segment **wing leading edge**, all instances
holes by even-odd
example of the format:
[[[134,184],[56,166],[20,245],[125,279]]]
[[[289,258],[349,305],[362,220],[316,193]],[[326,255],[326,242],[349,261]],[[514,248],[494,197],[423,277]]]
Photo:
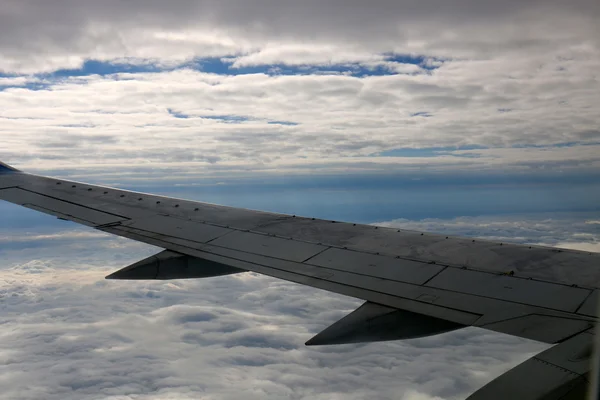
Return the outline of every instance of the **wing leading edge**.
[[[525,246],[301,217],[235,208],[171,198],[28,174],[0,163],[0,199],[110,233],[164,248],[164,252],[112,274],[111,279],[174,279],[212,276],[243,271],[251,271],[362,299],[366,304],[312,339],[307,344],[325,344],[397,339],[434,334],[470,325],[549,343],[560,343],[588,332],[596,321],[596,306],[600,284],[599,254],[535,246]]]

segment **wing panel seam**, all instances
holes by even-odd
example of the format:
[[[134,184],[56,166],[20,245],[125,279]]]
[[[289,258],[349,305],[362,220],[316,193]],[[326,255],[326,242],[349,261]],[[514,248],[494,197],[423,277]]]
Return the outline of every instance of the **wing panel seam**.
[[[453,268],[448,266],[447,266],[443,266],[445,267],[443,268],[428,279],[423,283],[420,285],[425,286],[429,283],[429,282],[435,278],[444,271],[448,268]]]
[[[304,277],[324,282],[335,285],[352,288],[405,300],[433,307],[456,311],[463,314],[468,314],[475,317],[475,321],[481,317],[481,314],[463,310],[458,308],[450,307],[443,305],[429,303],[388,293],[375,290],[333,281],[322,278],[316,276],[308,275],[271,266],[267,266],[251,261],[223,255],[204,250],[200,250],[181,244],[174,244],[167,241],[156,238],[152,238],[144,235],[126,231],[123,233],[132,233],[133,235],[145,237],[148,242],[154,242],[161,247],[167,247],[162,244],[167,243],[171,245],[186,248],[195,251],[199,251],[213,256],[220,257],[240,262],[278,271],[285,273]],[[301,264],[302,263],[287,260],[283,260],[293,263]],[[275,259],[274,257],[262,256],[265,257]],[[319,268],[328,269],[330,268],[320,267]],[[400,282],[398,283],[409,284],[404,282]],[[211,245],[215,247],[221,247],[219,246]],[[176,252],[181,250],[172,250]],[[420,285],[412,285],[416,287]],[[119,232],[118,228],[115,229]]]
[[[314,258],[328,250],[332,248],[328,246],[323,249],[315,254],[300,262],[301,263],[306,263],[310,260]],[[315,265],[313,264],[307,264],[310,265]]]
[[[58,201],[59,201],[76,206],[88,209],[94,211],[99,212],[110,215],[120,218],[130,220],[131,218],[105,211],[100,209],[94,208],[67,200],[56,197],[41,193],[31,190],[20,187],[18,189],[31,193]]]
[[[591,290],[589,294],[585,298],[579,305],[574,312],[574,313],[578,313],[579,311],[583,306],[589,299],[594,293],[594,290]]]
[[[533,358],[534,360],[555,368],[567,373],[574,375],[578,377],[583,377],[584,375],[578,373],[561,366],[536,357],[535,355]]]
[[[215,240],[222,238],[232,233],[237,231],[238,230],[231,228],[227,228],[232,230],[226,232],[223,234],[214,238],[213,238],[206,242],[204,242],[205,244],[209,244]],[[200,242],[198,243],[202,243],[203,242]],[[183,240],[188,240],[186,239],[185,239]]]
[[[477,294],[465,293],[453,290],[437,288],[427,287],[426,288],[462,295],[471,296],[496,301],[520,305],[540,310],[548,310],[553,312],[570,313],[569,312],[552,308],[515,301],[486,296]],[[422,304],[433,305],[432,303],[424,302],[414,299],[397,296],[392,294],[371,289],[367,289],[352,285],[337,282],[313,276],[269,266],[267,268],[298,275],[331,283],[370,291],[381,294],[405,299],[417,302]],[[140,235],[150,240],[161,243],[165,243],[207,253],[212,255],[255,265],[262,265],[254,262],[220,254],[205,249],[201,250],[190,247],[183,244],[178,244],[172,243],[167,240]],[[327,267],[315,266],[324,270],[336,271],[351,274],[358,276],[364,276],[372,278],[378,278],[369,275],[348,271],[343,271]],[[252,254],[281,261],[302,264],[298,262],[247,252],[239,251],[243,253]],[[435,305],[436,306],[461,312],[467,312],[473,315],[478,315],[478,320],[482,314],[462,310],[457,308]],[[412,286],[417,287],[422,287],[424,286],[401,281],[397,281],[388,279],[390,281]],[[211,246],[228,250],[234,250],[225,247],[214,245]],[[306,265],[314,266],[311,263]]]

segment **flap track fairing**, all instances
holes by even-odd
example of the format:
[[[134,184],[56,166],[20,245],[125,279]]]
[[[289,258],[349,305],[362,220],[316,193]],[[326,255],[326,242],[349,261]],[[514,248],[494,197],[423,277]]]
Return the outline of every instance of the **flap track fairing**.
[[[324,330],[308,341],[305,345],[322,345],[356,343],[407,339],[425,337],[458,329],[464,327],[463,325],[437,318],[385,306],[370,302],[366,302],[356,310]]]
[[[135,263],[111,274],[106,277],[106,279],[141,280],[161,280],[203,278],[226,275],[244,272],[243,270],[215,262],[185,255],[171,251],[165,249],[165,251]]]

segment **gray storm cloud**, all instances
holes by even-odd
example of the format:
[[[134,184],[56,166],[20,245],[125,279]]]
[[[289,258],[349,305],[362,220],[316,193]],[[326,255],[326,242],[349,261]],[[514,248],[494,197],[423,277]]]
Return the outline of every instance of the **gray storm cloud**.
[[[124,1],[22,1],[4,0],[0,9],[0,50],[3,54],[0,69],[11,72],[45,70],[78,65],[85,58],[112,59],[122,57],[134,57],[154,59],[182,59],[205,56],[221,56],[252,52],[274,46],[296,44],[315,46],[333,46],[320,51],[382,52],[387,51],[424,53],[432,56],[455,57],[480,57],[498,52],[543,51],[585,42],[597,47],[599,34],[596,25],[600,10],[598,2],[593,0],[559,1],[519,1],[485,2],[470,0],[452,1],[418,1],[414,0],[361,2],[357,1],[203,1],[177,0],[168,2],[132,0]]]

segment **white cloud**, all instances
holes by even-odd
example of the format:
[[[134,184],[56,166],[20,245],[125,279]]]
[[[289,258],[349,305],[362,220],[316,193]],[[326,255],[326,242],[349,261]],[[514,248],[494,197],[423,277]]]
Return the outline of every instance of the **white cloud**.
[[[588,242],[560,242],[556,244],[556,247],[560,247],[564,248],[584,251],[600,253],[600,242],[596,237],[592,243]]]
[[[116,395],[154,399],[208,394],[215,399],[234,399],[242,393],[249,398],[394,398],[406,391],[410,397],[417,392],[448,398],[460,397],[545,346],[522,340],[470,329],[460,333],[419,341],[324,348],[307,348],[302,345],[306,339],[357,305],[355,301],[299,286],[269,279],[236,277],[167,283],[103,282],[103,270],[84,271],[66,268],[41,272],[25,265],[3,272],[7,279],[0,290],[4,310],[2,343],[9,344],[0,349],[4,395],[7,399],[70,398],[82,399],[103,398]],[[465,360],[466,369],[489,370],[489,376],[455,370],[458,360]],[[490,350],[483,356],[478,354],[483,341]],[[451,344],[451,349],[444,349],[444,343]]]
[[[600,121],[591,104],[600,103],[600,91],[580,77],[580,83],[567,84],[573,75],[556,72],[536,83],[535,78],[505,79],[491,83],[499,76],[490,76],[491,62],[449,62],[431,74],[358,77],[333,75],[281,76],[254,75],[225,76],[186,70],[161,73],[122,74],[105,77],[68,78],[56,84],[49,90],[10,89],[0,92],[0,135],[3,145],[2,158],[25,168],[36,167],[42,159],[44,168],[65,167],[83,162],[76,154],[85,154],[85,165],[99,167],[107,164],[113,167],[135,164],[142,168],[150,166],[202,167],[204,171],[225,170],[278,170],[321,169],[372,168],[376,170],[413,167],[474,169],[479,168],[506,168],[529,169],[559,165],[563,169],[597,169],[600,163],[597,145],[551,148],[465,150],[441,154],[436,157],[372,157],[374,153],[395,148],[479,145],[484,146],[547,145],[569,142],[596,142],[600,134],[597,129]],[[214,116],[245,117],[247,121],[222,121]],[[516,86],[531,86],[531,93],[514,91]],[[413,117],[417,112],[428,112],[431,118]],[[191,117],[176,119],[168,110]],[[288,121],[298,125],[269,124],[273,121]]]
[[[555,213],[549,214],[539,213],[535,215],[503,215],[493,216],[459,217],[448,219],[431,218],[420,220],[412,220],[400,219],[374,223],[380,226],[397,227],[410,230],[435,232],[445,234],[480,237],[496,241],[541,245],[566,248],[585,251],[600,252],[600,231],[595,224],[591,224],[587,218],[595,214],[581,213]]]
[[[294,44],[290,45],[284,45],[266,46],[258,51],[243,55],[233,58],[232,67],[237,68],[248,66],[268,65],[273,64],[298,65],[325,65],[355,63],[373,62],[382,61],[384,57],[369,51],[358,51],[350,49],[343,49],[336,46],[329,45],[301,44]]]
[[[80,239],[78,240],[105,238],[107,235],[101,232],[89,231],[85,231],[81,232],[77,231],[76,232],[43,234],[38,234],[32,233],[20,235],[16,235],[13,233],[8,235],[0,236],[0,243],[23,242],[32,242],[40,240],[71,240]]]
[[[374,158],[369,155],[388,149],[476,145],[496,148],[526,145],[549,145],[572,142],[597,143],[600,137],[598,117],[600,52],[596,33],[597,1],[581,0],[567,4],[559,1],[452,2],[379,1],[368,6],[358,2],[272,2],[264,0],[220,2],[178,0],[166,6],[158,2],[104,2],[101,8],[94,2],[45,1],[6,1],[0,12],[0,69],[10,73],[29,73],[79,67],[87,59],[172,66],[197,58],[222,57],[238,67],[277,63],[304,67],[335,65],[388,69],[401,75],[358,78],[337,73],[300,76],[220,76],[184,70],[166,73],[71,78],[33,82],[32,76],[0,78],[15,87],[0,92],[1,156],[30,167],[42,160],[49,169],[78,162],[71,149],[76,146],[88,165],[135,165],[191,163],[206,170],[323,170],[411,168],[527,168],[598,169],[597,147],[460,152],[427,158]],[[424,65],[440,67],[430,74],[417,65],[386,60],[383,54],[393,52],[425,57]],[[216,119],[174,118],[166,109],[193,116],[235,115],[251,118],[245,123],[225,123]],[[26,83],[50,84],[51,90],[32,91]],[[296,126],[267,124],[271,121],[290,121]],[[431,117],[413,117],[425,112]]]
[[[15,77],[0,77],[0,88],[5,87],[14,87],[23,86],[32,81],[30,80],[33,80],[24,76],[17,76]]]

